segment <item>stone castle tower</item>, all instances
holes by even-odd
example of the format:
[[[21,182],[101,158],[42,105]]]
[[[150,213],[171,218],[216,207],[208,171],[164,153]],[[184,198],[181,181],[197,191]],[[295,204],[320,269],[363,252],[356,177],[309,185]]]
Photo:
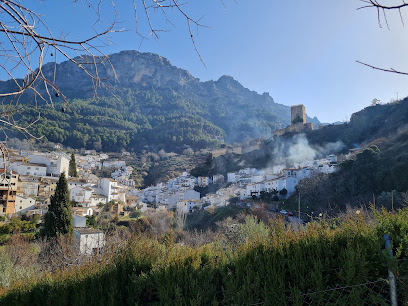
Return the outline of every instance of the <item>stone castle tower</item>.
[[[313,123],[311,122],[306,123],[306,117],[305,106],[302,104],[299,105],[291,106],[291,124],[285,128],[283,129],[276,130],[274,131],[274,135],[278,136],[287,133],[298,133],[310,130],[313,130]]]
[[[291,106],[291,122],[292,124],[298,122],[300,122],[304,124],[306,123],[306,119],[305,106],[302,104],[299,105]]]

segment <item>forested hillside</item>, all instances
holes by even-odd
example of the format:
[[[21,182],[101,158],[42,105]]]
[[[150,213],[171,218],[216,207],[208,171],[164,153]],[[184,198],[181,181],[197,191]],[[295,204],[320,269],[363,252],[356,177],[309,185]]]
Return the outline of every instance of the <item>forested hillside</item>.
[[[45,105],[39,99],[35,101],[29,93],[23,96],[21,103],[28,103],[23,112],[16,118],[23,127],[41,115],[41,119],[29,130],[37,137],[44,136],[44,140],[61,143],[75,148],[101,149],[109,151],[138,150],[147,145],[150,149],[163,148],[170,150],[179,150],[187,145],[196,148],[212,146],[225,142],[231,143],[253,137],[269,136],[273,129],[284,127],[290,123],[290,108],[274,102],[268,93],[260,94],[245,88],[230,76],[223,76],[217,81],[201,82],[186,71],[171,65],[168,60],[155,54],[132,51],[123,51],[108,57],[112,66],[101,64],[98,68],[98,74],[104,81],[104,86],[97,86],[76,66],[69,62],[58,64],[56,84],[69,101],[69,105],[64,104],[61,96],[54,98],[54,106]],[[10,81],[0,83],[0,92],[4,92],[16,86]],[[54,70],[54,63],[43,66],[43,73],[50,77]],[[46,95],[45,89],[38,85],[38,92]],[[97,96],[94,98],[94,84],[97,88]],[[308,119],[318,124],[318,119]],[[20,134],[11,132],[14,137]]]
[[[305,212],[322,211],[334,213],[343,210],[349,205],[354,206],[365,205],[369,202],[392,209],[407,205],[408,201],[408,98],[396,102],[368,107],[352,115],[350,122],[339,125],[326,126],[318,130],[309,131],[304,134],[290,133],[264,141],[259,150],[240,155],[230,154],[208,160],[191,171],[196,175],[212,175],[216,173],[226,174],[244,167],[255,167],[259,169],[271,169],[272,165],[285,164],[292,167],[290,154],[301,154],[302,150],[315,153],[315,158],[321,158],[333,153],[346,154],[350,148],[360,148],[362,151],[347,161],[340,160],[339,171],[332,174],[320,174],[311,178],[302,180],[297,187],[302,196],[302,208]],[[298,192],[291,200],[293,208],[297,210],[298,200]]]
[[[145,116],[137,112],[132,111],[132,105],[119,101],[112,97],[100,97],[97,103],[90,104],[89,101],[75,99],[69,103],[75,114],[68,109],[63,113],[60,109],[67,106],[56,104],[54,109],[50,108],[41,109],[41,119],[29,130],[36,136],[43,136],[42,140],[56,142],[75,148],[82,148],[109,151],[119,151],[123,149],[131,151],[137,151],[147,146],[151,149],[182,150],[186,145],[196,148],[216,145],[222,141],[225,133],[222,129],[199,116],[192,114],[174,113],[165,117],[160,115],[149,115]],[[29,108],[27,112],[19,116],[19,123],[23,125],[35,121],[38,109]],[[21,137],[18,132],[10,130],[8,136]]]
[[[390,209],[407,205],[408,199],[408,98],[396,102],[382,105],[370,106],[352,115],[350,122],[342,125],[328,126],[320,130],[307,133],[307,138],[311,144],[320,146],[333,141],[341,141],[345,144],[345,148],[361,148],[362,152],[358,153],[355,157],[340,164],[340,171],[330,175],[322,175],[301,181],[298,188],[302,195],[302,203],[311,210],[343,209],[348,205],[364,205],[370,202],[379,206],[384,206]]]
[[[396,141],[389,142],[391,139],[395,139],[407,133],[408,123],[408,98],[387,104],[378,104],[374,106],[370,106],[351,115],[350,122],[339,125],[332,125],[323,127],[317,131],[307,132],[307,138],[311,144],[322,144],[338,140],[340,140],[345,143],[348,148],[363,146],[373,141],[380,146],[380,149],[386,149]]]

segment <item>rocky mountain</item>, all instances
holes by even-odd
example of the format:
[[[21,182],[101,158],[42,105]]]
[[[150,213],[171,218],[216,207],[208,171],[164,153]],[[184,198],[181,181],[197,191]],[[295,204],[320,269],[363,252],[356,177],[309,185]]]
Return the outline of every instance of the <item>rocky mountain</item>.
[[[48,140],[74,146],[92,147],[95,142],[102,142],[103,147],[109,143],[108,138],[89,137],[82,141],[73,141],[71,135],[66,135],[66,122],[74,126],[67,129],[70,134],[76,131],[80,134],[86,133],[91,136],[102,131],[102,134],[116,134],[110,138],[117,138],[122,132],[127,137],[120,143],[116,142],[117,148],[137,149],[146,145],[170,147],[178,147],[188,145],[196,148],[226,142],[231,143],[254,137],[268,136],[273,129],[280,128],[290,124],[290,108],[275,102],[267,92],[261,95],[244,87],[230,76],[222,76],[216,81],[201,82],[187,71],[173,66],[167,59],[156,54],[133,51],[124,51],[110,55],[109,59],[97,65],[98,74],[104,84],[97,83],[90,77],[86,75],[80,67],[68,61],[56,65],[55,83],[68,99],[76,116],[71,112],[71,108],[64,114],[55,114],[60,106],[57,101],[53,110],[45,107],[41,110],[44,119],[33,128],[35,133],[44,135]],[[43,66],[43,74],[52,79],[55,67],[53,62]],[[95,72],[90,58],[75,58],[81,65]],[[10,89],[15,85],[10,81],[0,83],[0,93]],[[55,130],[49,131],[45,123],[62,130],[55,136]],[[29,122],[30,112],[21,116],[20,121]],[[91,101],[95,92],[95,86],[98,94],[96,101]],[[308,118],[309,121],[319,124],[317,118]],[[39,92],[46,92],[40,83],[38,87]],[[31,97],[28,93],[22,98],[27,100]],[[118,120],[108,123],[113,117]]]

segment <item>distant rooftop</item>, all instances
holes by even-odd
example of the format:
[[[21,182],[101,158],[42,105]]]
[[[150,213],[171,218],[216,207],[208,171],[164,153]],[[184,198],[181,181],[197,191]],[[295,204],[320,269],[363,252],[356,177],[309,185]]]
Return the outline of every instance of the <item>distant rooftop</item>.
[[[74,228],[74,231],[80,234],[93,234],[104,233],[101,230],[93,228]]]

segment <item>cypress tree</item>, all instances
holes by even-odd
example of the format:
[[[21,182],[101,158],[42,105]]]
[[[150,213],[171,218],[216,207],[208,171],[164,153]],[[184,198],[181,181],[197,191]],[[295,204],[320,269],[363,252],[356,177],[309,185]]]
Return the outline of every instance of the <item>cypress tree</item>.
[[[73,235],[73,219],[70,201],[69,196],[69,192],[67,180],[64,172],[61,174],[56,186],[55,194],[51,197],[50,202],[49,209],[44,218],[43,235],[49,237],[56,237],[60,235]]]
[[[74,177],[78,177],[76,165],[76,162],[74,153],[71,154],[71,159],[69,163],[69,176]]]

